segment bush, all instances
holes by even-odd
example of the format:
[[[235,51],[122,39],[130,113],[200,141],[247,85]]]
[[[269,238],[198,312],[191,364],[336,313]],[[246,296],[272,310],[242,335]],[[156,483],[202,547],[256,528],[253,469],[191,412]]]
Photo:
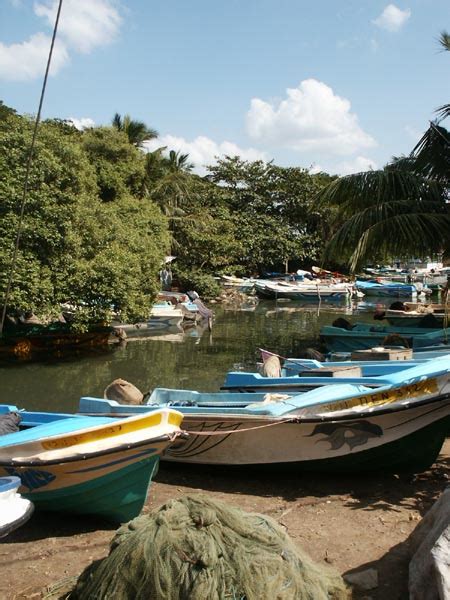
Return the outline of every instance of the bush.
[[[210,299],[214,298],[220,294],[221,288],[219,284],[213,276],[194,269],[190,271],[186,271],[177,269],[175,271],[175,278],[179,281],[181,289],[185,291],[194,290],[197,292],[202,299]]]

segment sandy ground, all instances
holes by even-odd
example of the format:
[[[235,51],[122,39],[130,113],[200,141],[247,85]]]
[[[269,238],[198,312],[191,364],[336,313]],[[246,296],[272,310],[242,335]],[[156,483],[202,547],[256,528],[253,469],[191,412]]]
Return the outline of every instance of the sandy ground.
[[[193,468],[162,464],[150,491],[145,511],[155,508],[168,500],[185,494],[206,491],[211,496],[222,499],[245,510],[261,512],[272,517],[285,526],[291,537],[317,561],[330,563],[342,574],[369,568],[378,569],[379,585],[377,589],[354,595],[357,599],[390,600],[407,599],[407,579],[409,556],[407,537],[447,485],[450,474],[450,439],[444,446],[438,461],[430,471],[414,477],[402,477],[391,475],[328,476],[322,475],[233,472],[208,468]],[[0,546],[0,600],[37,599],[44,598],[49,588],[66,579],[77,575],[92,561],[106,555],[115,527],[92,519],[36,513],[27,524],[3,540]]]

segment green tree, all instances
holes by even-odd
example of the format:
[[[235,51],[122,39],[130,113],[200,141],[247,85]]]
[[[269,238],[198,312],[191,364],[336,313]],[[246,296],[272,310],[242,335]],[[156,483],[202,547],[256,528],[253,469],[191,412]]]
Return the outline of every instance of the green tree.
[[[162,147],[146,155],[146,188],[148,196],[160,207],[163,213],[169,220],[169,228],[171,236],[171,251],[174,252],[180,247],[177,238],[177,222],[190,219],[185,210],[185,205],[190,201],[191,190],[194,179],[190,172],[194,165],[190,163],[188,154],[182,154],[173,150],[170,151],[167,158],[164,154],[166,147]]]
[[[241,263],[251,271],[261,271],[274,268],[280,271],[289,262],[291,269],[296,268],[301,264],[310,265],[319,259],[327,216],[317,203],[316,198],[319,191],[330,178],[323,175],[312,175],[304,168],[285,168],[261,161],[248,162],[236,157],[227,157],[210,168],[209,179],[228,192],[228,204],[236,225],[236,235],[243,248]]]
[[[125,318],[136,318],[147,314],[158,287],[157,273],[168,243],[167,222],[155,204],[135,193],[141,187],[144,174],[144,156],[129,145],[120,133],[102,129],[82,133],[57,121],[41,122],[31,171],[20,246],[8,306],[20,310],[32,310],[43,317],[58,312],[61,303],[68,302],[78,308],[84,319],[104,318],[113,310],[120,311]],[[12,252],[18,224],[18,213],[25,171],[26,159],[31,142],[32,124],[26,117],[11,116],[5,121],[0,121],[0,274],[0,299],[4,298],[6,287],[6,274],[10,272]],[[114,172],[115,177],[111,186],[115,194],[106,195],[108,173]]]
[[[6,105],[0,100],[0,121],[5,120],[11,116],[15,115],[16,111],[8,106]]]

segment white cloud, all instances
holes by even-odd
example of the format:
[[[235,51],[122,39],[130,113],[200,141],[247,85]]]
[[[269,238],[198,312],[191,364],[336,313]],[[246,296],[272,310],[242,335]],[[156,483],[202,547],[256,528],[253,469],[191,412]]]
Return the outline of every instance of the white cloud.
[[[76,129],[81,130],[88,128],[94,127],[95,123],[93,119],[84,117],[80,118],[80,119],[72,117],[68,117],[67,121],[71,122]]]
[[[356,115],[351,112],[351,105],[349,101],[336,95],[328,85],[314,79],[306,79],[296,89],[287,89],[287,98],[277,104],[266,102],[258,98],[252,99],[250,109],[247,115],[247,132],[253,140],[269,145],[285,147],[301,152],[321,152],[333,155],[347,155],[376,145],[375,140],[361,129]]]
[[[344,161],[329,161],[325,164],[313,163],[309,168],[309,172],[312,174],[316,174],[322,172],[343,176],[363,172],[370,170],[374,170],[378,169],[377,163],[371,159],[362,156],[358,156],[354,158]]]
[[[40,76],[44,74],[47,62],[49,50],[51,42],[51,38],[43,33],[37,33],[29,38],[29,40],[7,46],[0,42],[0,79],[15,81],[26,81]],[[67,49],[61,41],[56,39],[51,63],[50,74],[55,75],[69,60]]]
[[[397,7],[393,4],[389,4],[383,11],[379,17],[373,21],[374,24],[381,28],[391,32],[396,32],[400,30],[405,23],[411,16],[411,11],[408,9],[402,10]]]
[[[260,159],[267,160],[265,153],[253,148],[248,148],[244,149],[232,142],[226,141],[218,143],[205,136],[199,136],[190,142],[181,137],[179,137],[168,134],[153,140],[148,141],[143,144],[144,148],[149,151],[153,151],[160,147],[167,146],[167,152],[173,150],[189,154],[189,159],[195,166],[195,171],[203,176],[206,172],[205,166],[216,163],[217,157],[230,156],[239,156],[243,159],[252,161]]]
[[[67,45],[81,53],[89,53],[94,47],[107,44],[114,40],[118,32],[122,19],[110,0],[65,0],[62,8],[58,30],[58,34],[66,41]],[[48,24],[53,27],[55,20],[58,2],[57,0],[46,0],[42,2],[35,2],[34,11],[36,15],[47,20]]]
[[[114,40],[120,27],[122,19],[113,4],[113,0],[65,0],[62,7],[52,60],[50,74],[54,75],[69,62],[69,50],[88,54],[95,47],[109,43]],[[0,43],[0,79],[16,81],[28,81],[41,76],[45,71],[51,39],[48,35],[42,32],[38,32],[25,41],[7,45]],[[57,0],[42,0],[34,3],[34,11],[37,16],[45,19],[45,24],[53,29],[58,4]],[[20,3],[14,0],[12,5],[19,7]]]
[[[333,171],[334,172],[340,175],[347,175],[371,170],[375,170],[378,168],[376,163],[371,159],[362,156],[358,156],[351,160],[338,163]]]

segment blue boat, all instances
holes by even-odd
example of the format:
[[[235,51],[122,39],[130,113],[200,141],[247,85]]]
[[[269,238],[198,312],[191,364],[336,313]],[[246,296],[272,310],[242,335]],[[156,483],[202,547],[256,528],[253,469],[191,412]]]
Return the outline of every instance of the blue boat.
[[[147,406],[121,405],[114,401],[85,397],[80,400],[80,413],[94,415],[131,415],[167,407],[177,408],[184,416],[183,426],[189,434],[187,440],[167,449],[162,460],[199,464],[222,465],[274,465],[306,470],[339,472],[378,470],[418,472],[429,467],[437,457],[449,428],[450,412],[450,357],[419,364],[410,369],[378,378],[378,387],[374,389],[365,385],[348,383],[323,386],[301,394],[220,393],[203,393],[187,390],[154,389]]]
[[[23,497],[32,501],[37,509],[78,514],[92,514],[117,522],[124,522],[138,515],[145,501],[151,479],[157,468],[161,453],[178,437],[182,435],[179,426],[182,420],[182,414],[171,409],[159,410],[124,420],[106,417],[98,418],[67,414],[20,411],[14,406],[0,405],[0,415],[18,411],[21,417],[20,430],[0,436],[0,477],[7,476],[19,477],[21,482],[20,492]]]
[[[385,346],[390,344],[399,345],[415,349],[448,344],[450,337],[450,328],[442,329],[407,328],[382,326],[365,323],[355,323],[350,329],[332,326],[323,326],[320,331],[320,337],[330,352],[352,352],[356,350],[368,349],[379,346]]]
[[[228,372],[221,390],[232,392],[287,392],[291,393],[304,392],[321,386],[346,384],[358,384],[373,387],[378,387],[390,382],[389,376],[399,373],[406,377],[409,370],[429,360],[397,361],[354,361],[321,363],[317,361],[305,361],[301,359],[288,359],[284,363],[279,377],[270,377],[256,372],[232,371]],[[359,375],[347,375],[345,371],[360,371]],[[444,357],[450,361],[450,353]]]
[[[418,291],[415,285],[397,282],[388,282],[382,283],[375,281],[370,281],[356,280],[355,285],[356,289],[368,296],[374,296],[398,298],[410,298],[418,293]]]

